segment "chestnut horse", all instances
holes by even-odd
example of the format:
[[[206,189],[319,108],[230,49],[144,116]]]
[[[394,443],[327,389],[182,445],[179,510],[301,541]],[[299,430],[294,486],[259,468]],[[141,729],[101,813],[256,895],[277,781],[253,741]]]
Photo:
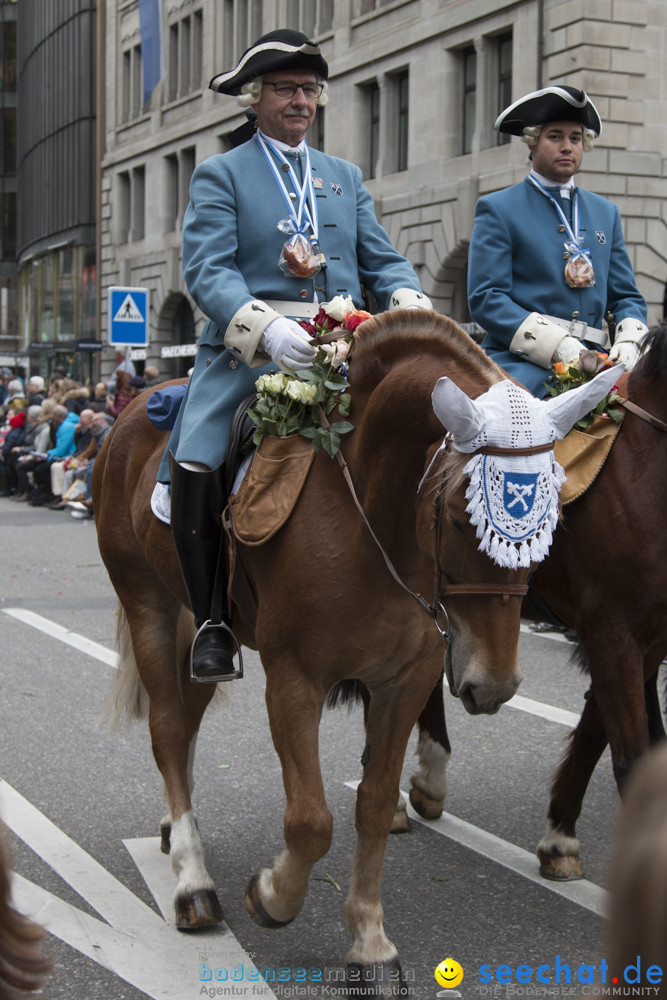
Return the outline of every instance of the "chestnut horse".
[[[266,700],[274,745],[281,761],[287,802],[284,818],[285,848],[272,866],[252,878],[245,897],[248,911],[264,927],[280,927],[295,919],[305,900],[311,868],[330,848],[333,820],[326,804],[318,756],[318,723],[328,691],[341,680],[358,677],[371,692],[367,718],[368,744],[356,807],[357,844],[345,913],[353,944],[348,956],[352,977],[367,976],[399,996],[402,989],[396,948],[384,934],[380,890],[382,864],[409,735],[442,670],[446,647],[449,678],[470,711],[491,713],[515,693],[521,678],[516,658],[522,600],[531,560],[506,569],[481,551],[466,510],[466,478],[461,469],[472,457],[448,446],[428,490],[417,490],[444,436],[444,423],[467,439],[462,410],[471,411],[473,430],[487,433],[478,416],[483,398],[516,394],[500,422],[514,439],[532,431],[532,405],[560,415],[538,457],[553,469],[551,446],[591,404],[568,415],[558,399],[541,403],[513,384],[459,327],[436,313],[400,310],[371,318],[358,329],[351,369],[353,431],[345,441],[345,460],[368,524],[362,518],[337,462],[319,452],[290,520],[264,546],[236,548],[257,599],[256,621],[245,621],[236,613],[233,628],[240,642],[258,651],[266,674]],[[167,435],[154,429],[145,412],[147,394],[142,394],[121,413],[94,465],[93,494],[100,551],[121,604],[117,706],[139,715],[146,700],[154,755],[165,783],[170,816],[163,822],[163,841],[178,877],[175,900],[177,926],[188,929],[222,920],[222,912],[204,862],[203,846],[192,811],[189,767],[200,722],[216,687],[188,683],[187,649],[195,632],[169,528],[153,516],[149,502]],[[442,416],[453,393],[452,423]],[[399,581],[388,570],[384,556],[390,560]]]
[[[649,746],[651,732],[644,698],[655,693],[655,676],[667,650],[667,324],[649,333],[643,356],[629,376],[624,392],[628,399],[624,419],[605,465],[589,489],[565,508],[548,557],[533,574],[542,599],[559,620],[575,629],[580,640],[578,659],[590,673],[591,689],[578,725],[572,733],[552,784],[547,830],[537,849],[541,873],[549,879],[565,880],[584,876],[575,827],[589,780],[608,742],[619,791],[630,769]],[[445,771],[450,749],[444,719],[442,688],[438,683],[419,719],[419,772],[412,777],[411,803],[424,818],[437,818],[442,811],[446,786]]]

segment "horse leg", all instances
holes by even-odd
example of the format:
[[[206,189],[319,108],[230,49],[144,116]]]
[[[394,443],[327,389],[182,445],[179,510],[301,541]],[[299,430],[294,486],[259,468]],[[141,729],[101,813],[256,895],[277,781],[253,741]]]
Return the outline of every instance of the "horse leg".
[[[170,603],[169,609],[154,597],[153,602],[139,607],[124,600],[137,666],[149,698],[149,723],[154,757],[163,779],[170,814],[161,821],[162,849],[170,851],[172,867],[177,877],[174,901],[176,924],[179,929],[188,930],[220,922],[224,919],[213,881],[206,870],[203,845],[193,813],[191,800],[192,768],[196,738],[202,716],[215,691],[214,685],[194,685],[189,683],[188,654],[192,633],[191,614]]]
[[[552,785],[546,832],[536,849],[542,876],[548,879],[559,881],[572,880],[583,878],[583,866],[579,854],[580,848],[576,833],[576,822],[580,814],[586,789],[596,765],[607,744],[605,729],[593,692],[590,691],[579,722],[570,735],[565,755],[556,772]]]
[[[267,675],[266,701],[274,745],[281,761],[286,798],[284,829],[285,848],[275,860],[272,869],[267,868],[252,877],[246,891],[246,907],[251,917],[264,928],[278,928],[290,923],[301,910],[308,890],[310,874],[314,864],[329,851],[333,830],[333,818],[326,803],[319,761],[318,731],[326,692],[318,692],[303,674],[289,663],[274,661]]]
[[[442,674],[418,719],[419,737],[417,751],[419,770],[411,776],[410,802],[417,813],[425,819],[438,819],[442,813],[447,790],[446,770],[451,754],[451,747],[447,732],[444,707],[443,686]]]
[[[367,745],[364,757],[364,773],[357,791],[355,826],[358,834],[350,886],[345,906],[346,922],[352,936],[352,945],[347,957],[349,987],[363,988],[365,997],[391,997],[408,996],[402,975],[396,947],[385,935],[380,892],[383,860],[398,791],[403,761],[410,733],[421,707],[417,700],[426,693],[413,683],[411,692],[408,685],[388,691],[378,689],[372,690],[367,722]]]

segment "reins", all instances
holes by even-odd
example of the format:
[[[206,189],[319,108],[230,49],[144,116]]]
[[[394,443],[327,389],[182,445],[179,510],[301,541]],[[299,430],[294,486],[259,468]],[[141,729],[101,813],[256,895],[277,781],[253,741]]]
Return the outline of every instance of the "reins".
[[[667,432],[667,424],[632,402],[628,399],[624,397],[619,397],[618,401],[620,405],[640,418],[663,432]]]
[[[349,490],[354,503],[381,555],[392,577],[419,605],[422,609],[433,621],[442,638],[446,640],[450,637],[449,617],[443,602],[443,597],[465,595],[499,595],[503,604],[508,603],[511,596],[525,596],[528,590],[527,584],[494,584],[478,583],[447,584],[440,558],[440,549],[442,514],[441,491],[437,490],[434,497],[435,560],[436,564],[434,601],[430,603],[420,594],[412,590],[401,578],[370,524],[357,494],[344,456],[339,449],[335,456]],[[498,455],[535,454],[551,450],[552,445],[520,449],[480,449],[481,453]],[[319,407],[320,418],[323,428],[328,429],[329,423],[324,411]],[[439,615],[444,621],[444,627],[440,624]]]

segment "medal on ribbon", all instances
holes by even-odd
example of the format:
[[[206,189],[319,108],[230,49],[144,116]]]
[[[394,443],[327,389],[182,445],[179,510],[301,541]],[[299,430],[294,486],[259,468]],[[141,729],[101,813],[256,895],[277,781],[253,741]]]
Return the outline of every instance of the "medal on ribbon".
[[[579,209],[577,192],[573,190],[573,222],[572,227],[561,207],[553,196],[533,175],[529,175],[529,179],[544,195],[550,199],[560,217],[562,224],[561,228],[566,232],[569,238],[564,244],[566,263],[564,267],[564,277],[567,285],[571,288],[578,288],[593,287],[595,283],[595,275],[594,268],[590,255],[590,249],[582,246],[583,238],[579,233]]]
[[[311,277],[327,264],[318,242],[318,221],[316,200],[314,195],[308,147],[305,147],[304,181],[300,183],[292,165],[279,149],[268,142],[262,134],[258,132],[258,141],[273,173],[289,212],[289,218],[281,220],[277,226],[280,231],[289,235],[283,246],[277,263],[283,273],[298,277]],[[289,174],[299,204],[296,208],[288,192],[280,172],[275,162],[268,152],[269,145]]]

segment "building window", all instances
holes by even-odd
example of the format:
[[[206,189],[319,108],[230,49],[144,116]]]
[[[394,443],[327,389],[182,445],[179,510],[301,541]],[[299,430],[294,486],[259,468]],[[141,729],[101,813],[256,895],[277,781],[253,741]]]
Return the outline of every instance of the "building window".
[[[143,239],[145,235],[145,166],[133,168],[131,176],[131,224],[130,239],[134,241]]]
[[[118,174],[116,184],[116,204],[114,214],[117,226],[117,240],[119,244],[128,243],[130,228],[131,181],[129,172],[123,171]]]
[[[16,257],[16,192],[1,192],[0,197],[0,257],[3,259],[12,259]]]
[[[369,140],[369,159],[368,178],[371,179],[376,176],[377,166],[380,154],[380,88],[376,81],[367,88],[367,100],[369,124],[368,132]]]
[[[182,220],[189,201],[189,189],[190,181],[195,165],[195,147],[188,147],[177,153],[170,154],[165,157],[166,181],[166,202],[167,206],[166,219],[166,231],[173,231],[182,227]]]
[[[287,9],[287,23],[288,27],[301,31],[311,38],[330,30],[333,24],[333,0],[288,0]]]
[[[497,38],[497,59],[498,63],[497,84],[498,99],[497,101],[496,116],[511,104],[512,86],[512,31]],[[497,137],[497,145],[509,143],[511,138],[509,134],[498,132]]]
[[[263,5],[262,0],[224,0],[222,25],[224,65],[229,66],[234,64],[245,50],[251,46],[263,33]]]
[[[17,85],[16,54],[16,30],[17,24],[16,20],[6,20],[0,26],[0,90],[15,90]]]
[[[141,46],[138,44],[123,51],[122,62],[122,120],[126,122],[138,117],[142,113],[143,91],[143,72],[141,56]]]
[[[168,34],[168,100],[172,101],[197,91],[201,89],[201,78],[203,35],[203,13],[200,9],[169,25]]]
[[[462,51],[463,86],[462,133],[463,141],[462,154],[470,153],[472,149],[473,134],[475,130],[476,120],[477,90],[476,84],[477,68],[477,55],[474,47],[470,46]]]
[[[395,89],[397,120],[397,157],[396,170],[401,172],[408,169],[409,119],[409,74],[407,70],[395,76]]]
[[[16,150],[16,107],[7,107],[0,110],[2,118],[2,129],[0,137],[2,144],[0,159],[0,169],[3,174],[16,174],[16,168],[17,159]]]

